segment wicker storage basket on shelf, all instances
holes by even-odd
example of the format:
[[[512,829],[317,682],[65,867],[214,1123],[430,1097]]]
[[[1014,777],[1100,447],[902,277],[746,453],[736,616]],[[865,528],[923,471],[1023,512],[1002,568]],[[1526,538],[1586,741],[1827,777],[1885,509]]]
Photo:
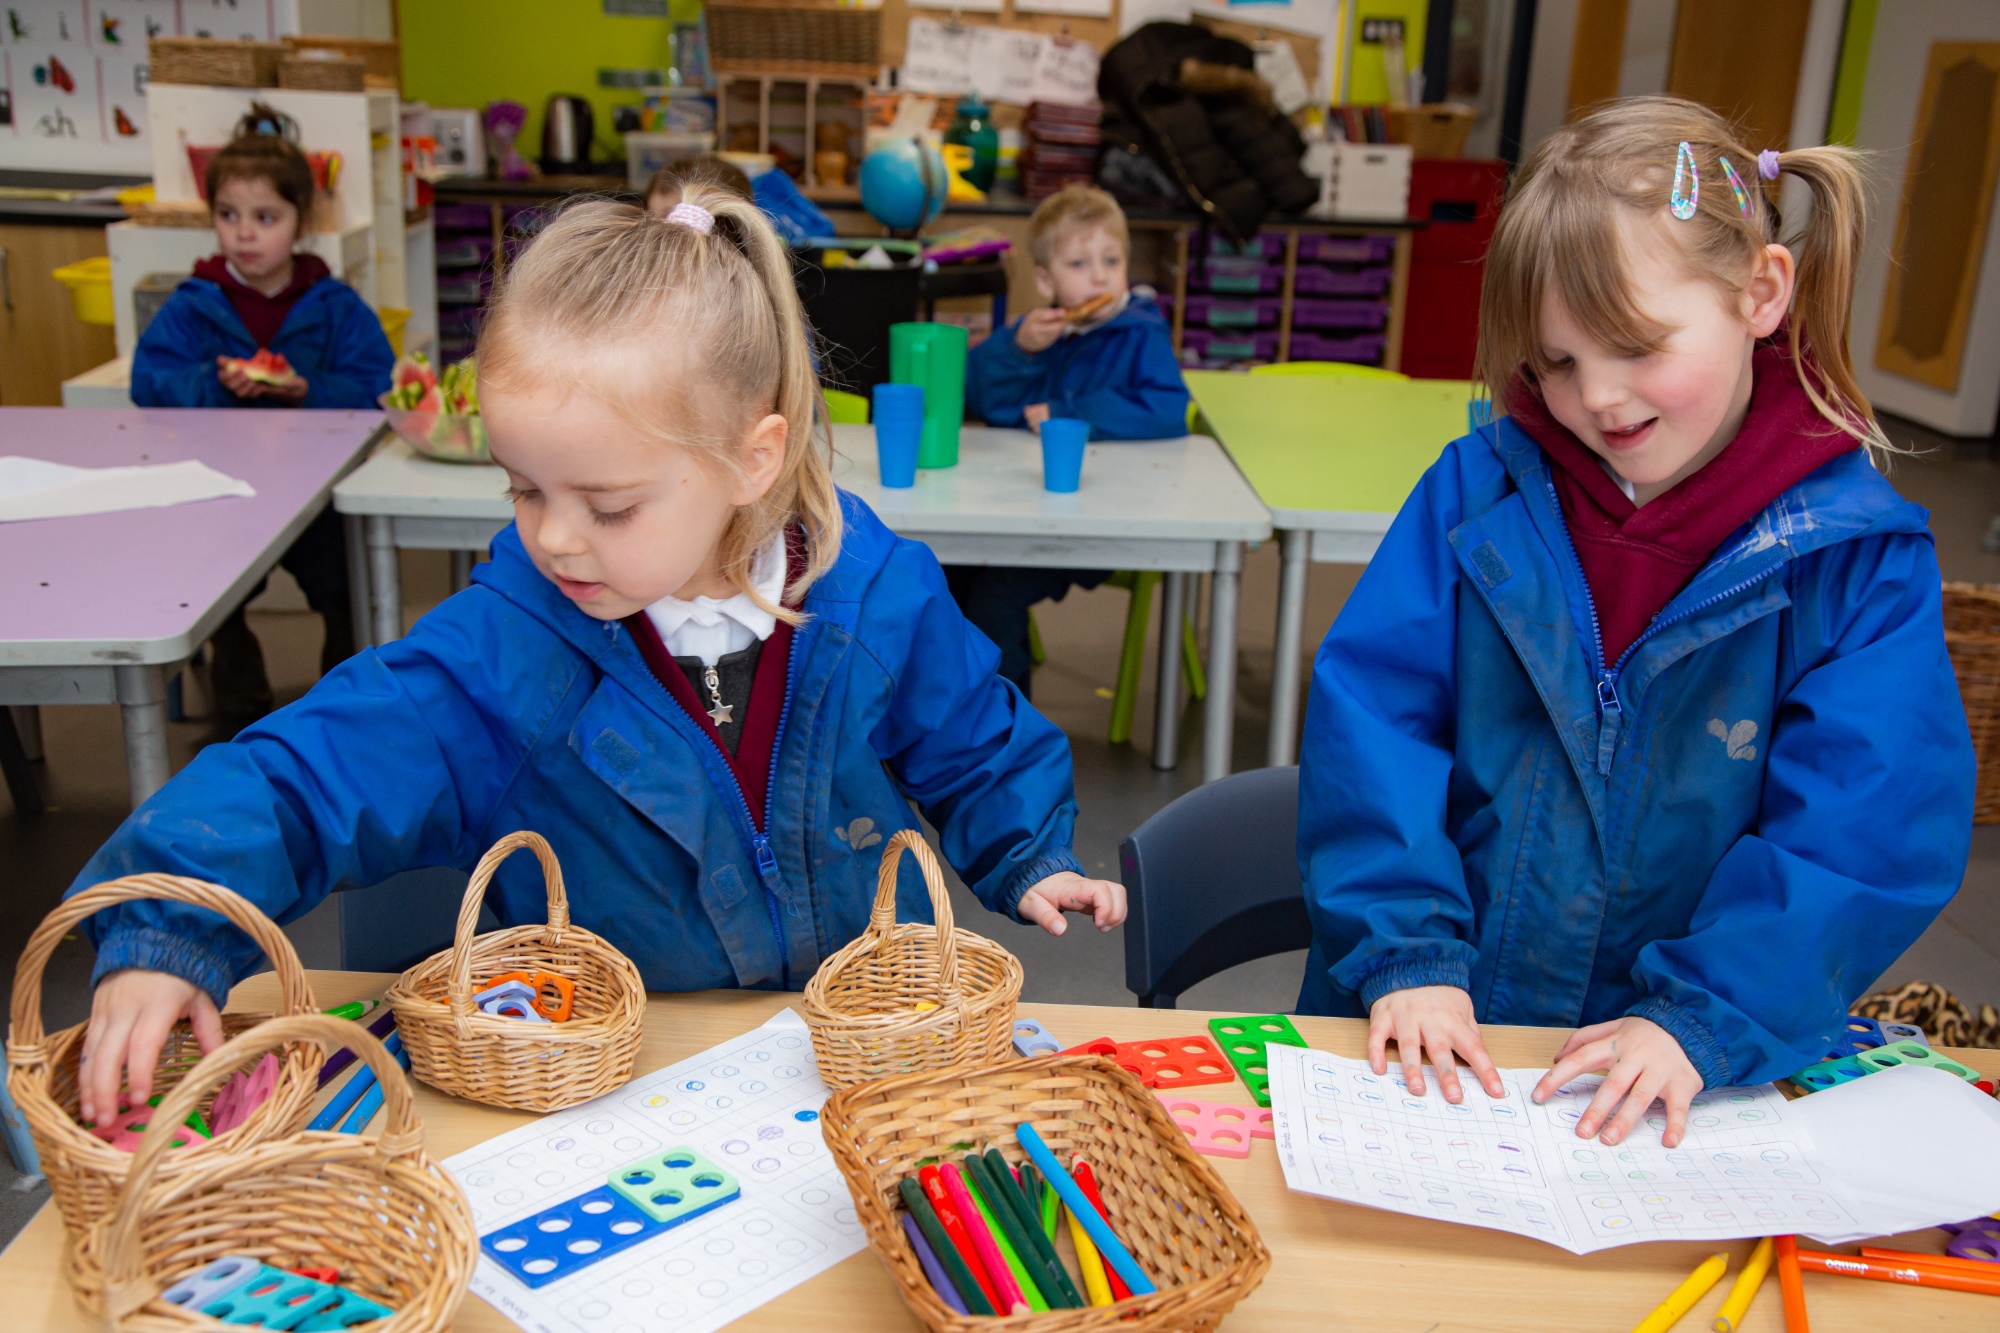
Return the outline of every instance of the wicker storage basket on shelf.
[[[365,90],[365,63],[358,58],[346,57],[335,51],[311,50],[298,52],[288,52],[278,60],[278,86],[284,89],[335,92],[361,92]]]
[[[831,1089],[910,1071],[1000,1060],[1010,1055],[1016,1004],[1024,976],[1016,957],[994,942],[956,927],[940,865],[918,832],[904,829],[888,840],[879,866],[877,893],[867,930],[826,960],[805,987],[802,1004],[822,1078]],[[896,924],[897,871],[900,855],[907,847],[920,867],[933,905],[935,925]]]
[[[873,81],[879,72],[881,10],[822,0],[710,0],[705,11],[713,70],[725,74],[799,76],[813,74]]]
[[[283,39],[283,45],[290,52],[323,50],[364,61],[367,88],[398,92],[401,85],[400,43],[396,40],[323,36],[289,36]]]
[[[79,1243],[88,1229],[111,1211],[135,1157],[94,1136],[78,1121],[80,1053],[87,1023],[49,1034],[43,1030],[40,987],[54,947],[97,910],[134,901],[175,901],[215,911],[247,933],[275,966],[285,1015],[310,1015],[318,1008],[293,947],[280,929],[249,902],[228,889],[185,877],[149,873],[107,881],[62,901],[34,932],[17,965],[7,1046],[8,1089],[28,1125],[65,1229],[64,1271],[84,1309],[99,1309],[103,1271],[81,1255]],[[175,1150],[160,1168],[161,1183],[169,1185],[217,1158],[228,1157],[299,1129],[307,1119],[324,1056],[316,1042],[300,1039],[287,1047],[273,1092],[237,1130]],[[180,1084],[201,1057],[189,1024],[181,1021],[171,1030],[156,1067],[152,1089],[163,1094]],[[233,1036],[259,1025],[269,1014],[226,1013],[221,1017],[224,1033]]]
[[[149,40],[149,76],[150,82],[252,88],[277,87],[278,61],[284,49],[280,44],[207,38],[176,38],[154,37]]]
[[[503,837],[482,857],[467,886],[453,946],[404,973],[387,993],[414,1075],[446,1093],[510,1109],[546,1112],[573,1105],[617,1088],[630,1081],[640,1040],[645,1001],[643,982],[631,961],[597,935],[571,923],[561,869],[549,844],[537,833],[522,831]],[[531,848],[541,863],[548,899],[548,923],[474,935],[485,890],[501,862],[519,848]],[[472,998],[492,977],[514,970],[553,972],[575,983],[572,1016],[560,1023],[535,1023],[481,1013]]]
[[[1943,616],[1948,650],[1966,713],[1978,766],[1974,814],[1975,824],[2000,822],[2000,586],[1947,582],[1943,586]]]
[[[394,1058],[359,1025],[322,1015],[279,1018],[234,1039],[203,1060],[161,1106],[161,1114],[144,1136],[116,1211],[92,1230],[86,1245],[101,1256],[107,1273],[106,1326],[118,1333],[222,1333],[235,1326],[161,1299],[170,1285],[224,1255],[249,1254],[276,1268],[333,1267],[343,1288],[392,1310],[394,1315],[366,1325],[375,1333],[431,1333],[448,1328],[470,1280],[476,1257],[476,1236],[469,1206],[455,1180],[428,1157],[408,1086]],[[261,1144],[252,1152],[209,1156],[198,1166],[168,1180],[163,1170],[178,1154],[167,1152],[160,1123],[177,1123],[227,1078],[279,1044],[320,1042],[349,1047],[375,1071],[384,1095],[385,1127],[375,1136],[306,1130]]]
[[[1158,1097],[1108,1058],[1058,1055],[907,1075],[845,1089],[832,1095],[822,1110],[822,1135],[846,1181],[870,1244],[888,1269],[913,1315],[935,1333],[971,1333],[992,1328],[1067,1333],[1100,1330],[1139,1333],[1213,1329],[1267,1274],[1271,1258],[1250,1217],[1207,1162],[1196,1155]],[[1111,1227],[1161,1290],[1111,1305],[996,1318],[958,1315],[937,1296],[899,1226],[897,1183],[928,1160],[997,1147],[1016,1167],[1026,1159],[1015,1134],[1021,1122],[1032,1123],[1058,1161],[1067,1165],[1077,1153],[1093,1163]]]

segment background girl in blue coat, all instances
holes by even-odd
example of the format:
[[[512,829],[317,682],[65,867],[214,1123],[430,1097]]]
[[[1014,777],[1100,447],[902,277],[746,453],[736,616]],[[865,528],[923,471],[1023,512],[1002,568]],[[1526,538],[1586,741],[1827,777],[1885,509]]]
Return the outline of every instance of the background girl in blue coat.
[[[1900,499],[1865,454],[1885,443],[1855,382],[1845,340],[1863,197],[1852,155],[1838,148],[1753,153],[1709,110],[1674,99],[1631,99],[1584,117],[1550,136],[1525,165],[1499,221],[1482,292],[1480,371],[1512,416],[1449,446],[1405,506],[1317,655],[1300,791],[1300,849],[1315,933],[1300,1009],[1370,1016],[1370,1057],[1379,1072],[1393,1037],[1414,1091],[1427,1053],[1448,1098],[1458,1099],[1457,1055],[1499,1096],[1477,1022],[1578,1026],[1535,1094],[1538,1100],[1580,1073],[1610,1071],[1576,1128],[1617,1143],[1659,1097],[1667,1145],[1680,1142],[1690,1097],[1703,1086],[1769,1081],[1816,1061],[1843,1033],[1846,1009],[1923,930],[1957,889],[1968,857],[1974,762],[1940,623],[1940,575],[1922,511]],[[1764,190],[1783,171],[1811,188],[1813,210],[1793,257]]]
[[[1063,934],[1065,910],[1088,912],[1107,930],[1125,915],[1121,886],[1083,878],[1069,845],[1075,811],[1066,739],[994,673],[995,651],[955,610],[930,551],[889,534],[863,504],[834,490],[818,428],[825,424],[786,251],[754,203],[698,184],[665,220],[603,201],[570,208],[511,266],[481,335],[479,391],[494,454],[509,474],[517,517],[466,590],[423,619],[408,638],[350,660],[297,703],[202,756],[136,812],[79,877],[78,886],[145,868],[194,875],[233,887],[285,922],[333,890],[430,864],[469,868],[492,841],[517,827],[541,831],[564,862],[573,918],[628,953],[651,989],[796,988],[866,924],[882,842],[923,810],[947,859],[987,906]],[[85,1052],[84,1114],[112,1106],[125,1070],[133,1098],[144,1099],[163,1033],[185,1016],[206,1043],[218,1038],[215,1004],[258,961],[246,938],[207,914],[137,903],[92,919],[98,985]],[[488,900],[507,923],[542,919],[540,880],[504,867]],[[899,906],[907,919],[928,919],[927,899],[913,874]]]

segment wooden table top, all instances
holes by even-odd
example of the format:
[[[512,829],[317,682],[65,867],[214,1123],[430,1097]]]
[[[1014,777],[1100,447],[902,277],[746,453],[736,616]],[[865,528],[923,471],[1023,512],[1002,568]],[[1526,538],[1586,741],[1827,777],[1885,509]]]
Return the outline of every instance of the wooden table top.
[[[1247,1160],[1209,1159],[1254,1218],[1274,1258],[1267,1280],[1224,1321],[1230,1333],[1303,1328],[1381,1332],[1594,1333],[1635,1325],[1710,1252],[1729,1250],[1731,1271],[1681,1323],[1683,1331],[1706,1330],[1753,1242],[1640,1244],[1583,1257],[1526,1238],[1358,1207],[1288,1191],[1272,1146],[1257,1140]],[[1807,1273],[1804,1280],[1814,1333],[1902,1328],[1992,1329],[2000,1319],[1995,1298]],[[873,1253],[863,1252],[753,1312],[732,1329],[864,1333],[917,1328]],[[662,1068],[756,1026],[799,997],[765,991],[651,996],[638,1068]],[[59,1275],[60,1222],[46,1207],[0,1258],[0,1282],[14,1330],[80,1333],[101,1327],[77,1309]],[[1125,1041],[1201,1032],[1210,1013],[1028,1003],[1022,1008],[1072,1044],[1102,1035]],[[533,1118],[450,1098],[417,1083],[417,1098],[432,1155],[444,1159]],[[1557,1029],[1486,1027],[1488,1049],[1503,1068],[1549,1065],[1565,1034]],[[1295,1018],[1299,1030],[1314,1047],[1349,1056],[1365,1055],[1365,1026],[1360,1020]],[[312,972],[314,993],[323,1006],[381,995],[392,978],[368,973]],[[1775,1333],[1784,1325],[1773,1275],[1741,1327],[1749,1333]],[[477,1297],[467,1296],[454,1327],[480,1333],[502,1333],[515,1327]],[[276,998],[274,979],[268,972],[237,987],[231,1008],[267,1008]],[[1944,1233],[1930,1230],[1880,1243],[1941,1254]],[[1953,1057],[1985,1073],[2000,1073],[2000,1051],[1952,1051]],[[1246,1089],[1236,1083],[1201,1089],[1203,1099],[1248,1103]]]

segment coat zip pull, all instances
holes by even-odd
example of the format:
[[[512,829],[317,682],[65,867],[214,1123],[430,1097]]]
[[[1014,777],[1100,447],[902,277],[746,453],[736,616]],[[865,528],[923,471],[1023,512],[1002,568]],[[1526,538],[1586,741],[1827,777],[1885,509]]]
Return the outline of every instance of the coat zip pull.
[[[1600,676],[1596,689],[1600,721],[1597,768],[1600,775],[1607,775],[1611,772],[1612,761],[1617,745],[1622,718],[1622,703],[1617,692],[1617,676],[1607,669]]]

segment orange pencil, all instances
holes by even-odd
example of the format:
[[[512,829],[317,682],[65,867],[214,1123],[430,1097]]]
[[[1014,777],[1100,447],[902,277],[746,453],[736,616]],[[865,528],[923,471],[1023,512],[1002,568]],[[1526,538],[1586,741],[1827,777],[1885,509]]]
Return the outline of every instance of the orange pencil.
[[[1813,1250],[1797,1250],[1797,1262],[1802,1269],[1889,1282],[2000,1296],[2000,1276],[1980,1277],[1910,1264],[1893,1263]]]
[[[1775,1265],[1778,1271],[1787,1333],[1810,1333],[1799,1262],[1796,1236],[1774,1236]]]
[[[1905,1263],[2000,1280],[2000,1263],[1964,1259],[1953,1256],[1928,1254],[1891,1249],[1863,1246],[1860,1251],[1862,1257],[1890,1263]]]

